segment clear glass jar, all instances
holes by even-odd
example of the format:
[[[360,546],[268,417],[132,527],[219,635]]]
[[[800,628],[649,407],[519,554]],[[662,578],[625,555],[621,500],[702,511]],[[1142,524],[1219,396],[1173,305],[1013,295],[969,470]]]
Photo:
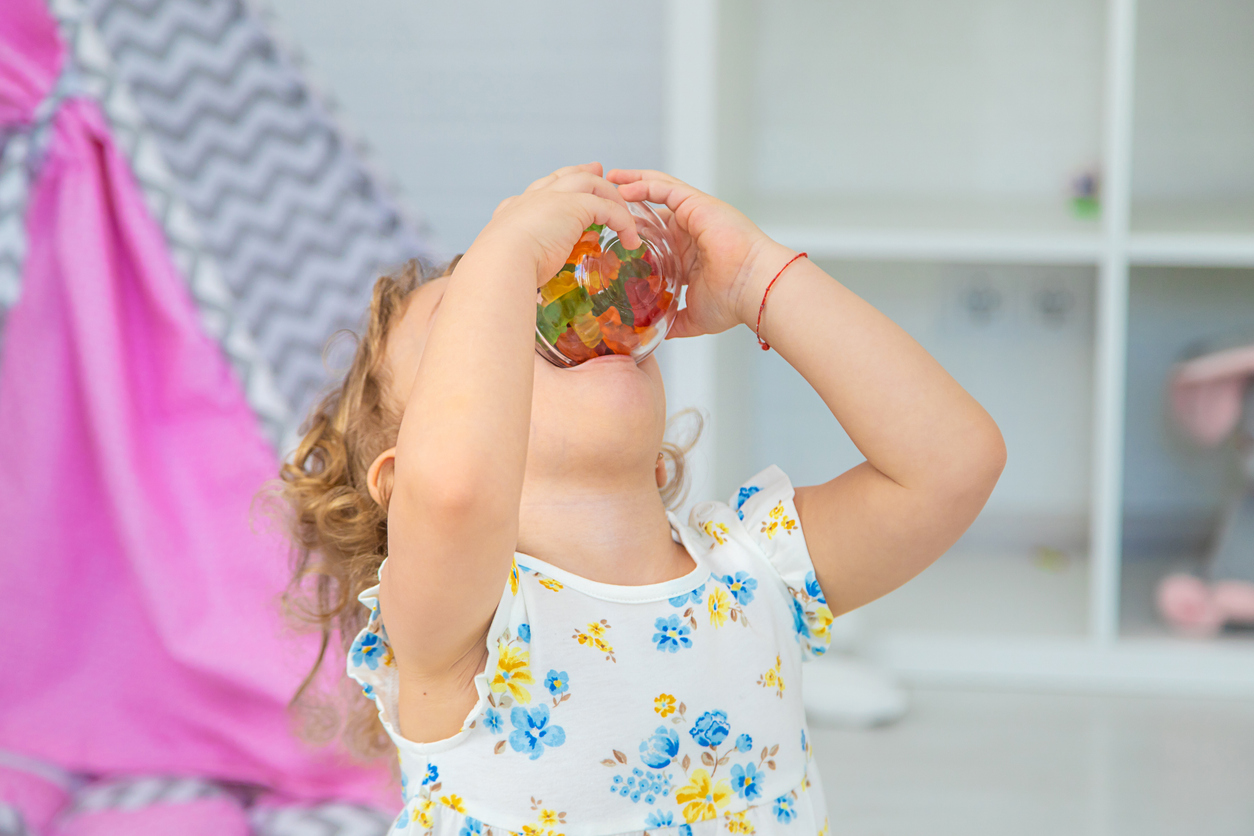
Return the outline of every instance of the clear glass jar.
[[[558,367],[572,367],[599,356],[614,354],[629,355],[638,363],[660,345],[674,321],[678,309],[681,283],[679,263],[666,224],[651,204],[641,202],[628,204],[643,244],[633,252],[625,249],[612,229],[598,225],[585,230],[560,272],[537,290],[536,351]]]

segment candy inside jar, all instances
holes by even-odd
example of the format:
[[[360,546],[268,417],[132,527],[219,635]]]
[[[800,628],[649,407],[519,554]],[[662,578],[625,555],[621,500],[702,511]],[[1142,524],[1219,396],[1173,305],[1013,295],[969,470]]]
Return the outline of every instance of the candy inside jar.
[[[665,223],[648,203],[629,203],[629,208],[635,218],[642,245],[634,250],[627,250],[612,230],[599,224],[588,228],[579,239],[562,269],[538,290],[536,324],[536,349],[544,358],[561,367],[573,367],[596,357],[614,354],[628,355],[639,363],[663,341],[677,314],[679,289],[678,264],[671,247]]]

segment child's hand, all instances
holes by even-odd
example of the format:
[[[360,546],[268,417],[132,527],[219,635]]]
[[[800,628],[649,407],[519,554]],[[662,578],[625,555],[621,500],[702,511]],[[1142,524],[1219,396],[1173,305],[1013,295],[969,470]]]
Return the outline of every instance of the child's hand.
[[[562,168],[534,182],[521,194],[502,201],[475,243],[487,242],[512,248],[512,252],[530,252],[536,263],[537,286],[551,279],[565,262],[583,231],[592,224],[604,224],[615,230],[628,249],[641,245],[634,220],[617,188],[601,176],[602,168],[598,162]]]
[[[688,337],[722,332],[742,322],[753,328],[764,283],[787,259],[784,249],[773,242],[745,216],[733,207],[662,172],[643,170],[612,170],[605,178],[619,185],[619,194],[628,201],[648,201],[665,205],[670,211],[668,225],[676,232],[678,255],[685,270],[685,280],[688,286],[685,308],[680,311],[668,337]]]

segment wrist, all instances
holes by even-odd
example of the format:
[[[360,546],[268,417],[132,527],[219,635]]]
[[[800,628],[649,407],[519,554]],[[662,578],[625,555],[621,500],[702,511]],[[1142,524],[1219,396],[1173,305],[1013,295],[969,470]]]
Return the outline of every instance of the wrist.
[[[764,236],[752,248],[742,267],[741,275],[738,280],[735,308],[737,319],[752,330],[756,326],[763,299],[769,284],[786,264],[799,253]]]

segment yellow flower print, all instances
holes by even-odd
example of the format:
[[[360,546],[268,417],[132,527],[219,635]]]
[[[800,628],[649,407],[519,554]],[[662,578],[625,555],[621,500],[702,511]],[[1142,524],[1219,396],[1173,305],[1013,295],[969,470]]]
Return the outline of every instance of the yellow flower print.
[[[519,570],[516,560],[512,560],[511,566],[510,579],[509,578],[511,594],[516,596],[518,593],[520,581]]]
[[[834,618],[830,608],[825,605],[820,605],[815,611],[810,620],[809,627],[814,637],[824,642],[826,642],[831,624],[833,623]]]
[[[728,814],[726,822],[727,828],[730,833],[751,834],[755,832],[754,825],[746,817],[746,812],[743,811],[732,814]]]
[[[552,591],[558,591],[564,588],[562,583],[552,578],[545,577],[539,581],[542,586]]]
[[[538,822],[545,827],[552,827],[559,823],[559,816],[557,812],[550,809],[543,809],[538,818]]]
[[[781,657],[777,655],[775,666],[762,674],[757,683],[765,688],[776,690],[778,696],[782,698],[785,686],[781,671],[782,665]]]
[[[434,825],[434,821],[430,811],[434,806],[434,802],[429,799],[421,799],[411,812],[411,822],[416,823],[424,829],[431,829]]]
[[[605,654],[608,661],[615,661],[613,647],[603,638],[611,627],[607,620],[603,619],[599,622],[592,622],[588,623],[586,632],[576,629],[572,637],[581,645],[590,646]]]
[[[660,716],[664,718],[675,712],[676,701],[674,696],[664,693],[655,698],[654,703],[654,709]]]
[[[716,523],[712,521],[708,521],[703,524],[701,529],[705,534],[715,541],[716,545],[724,545],[726,542],[726,536],[729,532],[728,527],[722,523]]]
[[[775,535],[781,531],[791,534],[794,530],[798,530],[797,523],[787,515],[782,500],[769,512],[768,519],[763,521],[760,529],[762,533],[767,533],[768,539],[772,539]]]
[[[386,666],[393,666],[395,662],[394,659],[394,655],[391,647],[385,644],[384,648],[384,652],[381,658],[381,663]]]
[[[712,592],[708,595],[707,602],[711,626],[716,628],[720,627],[726,622],[731,604],[730,598],[721,587],[715,587]]]
[[[507,690],[519,704],[530,703],[530,694],[525,685],[534,684],[534,680],[529,670],[529,652],[519,648],[506,646],[500,648],[496,674],[490,682],[490,689],[497,693],[503,693]]]
[[[818,832],[817,836],[829,836],[829,820],[825,817],[823,826]]]
[[[439,802],[455,811],[464,815],[466,811],[464,806],[463,799],[459,796],[455,794],[451,794],[442,797]]]
[[[544,836],[545,831],[544,826],[525,824],[521,832],[521,836]]]
[[[718,816],[718,809],[729,805],[732,791],[729,782],[725,779],[721,779],[715,785],[706,769],[696,769],[690,777],[689,783],[678,790],[675,795],[676,803],[684,805],[682,812],[686,822],[691,823],[697,821],[712,819]]]

